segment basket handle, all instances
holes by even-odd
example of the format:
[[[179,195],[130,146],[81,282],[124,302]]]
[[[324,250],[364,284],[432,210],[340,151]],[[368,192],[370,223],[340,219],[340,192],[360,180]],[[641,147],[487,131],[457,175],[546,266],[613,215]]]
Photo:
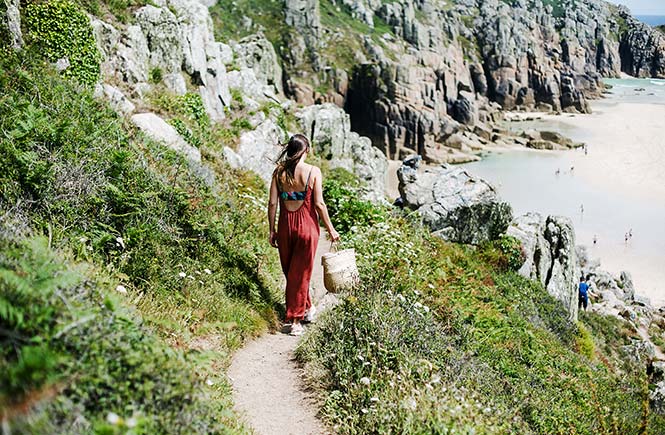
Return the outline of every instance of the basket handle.
[[[329,252],[337,252],[338,250],[339,242],[335,241],[331,241],[330,245]]]

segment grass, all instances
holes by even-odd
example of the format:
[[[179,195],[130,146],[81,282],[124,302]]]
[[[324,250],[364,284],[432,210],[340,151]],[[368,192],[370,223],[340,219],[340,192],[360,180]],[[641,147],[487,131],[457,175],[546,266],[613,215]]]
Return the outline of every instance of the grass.
[[[231,40],[238,40],[244,37],[255,34],[260,30],[273,45],[278,55],[282,52],[282,47],[288,39],[288,30],[284,22],[283,2],[279,0],[220,0],[209,9],[214,24],[216,40],[224,42]],[[247,26],[247,18],[251,19],[251,24]]]
[[[349,226],[343,237],[346,246],[356,248],[363,284],[309,332],[298,351],[298,357],[306,365],[311,384],[319,390],[323,415],[343,434],[378,433],[543,433],[613,434],[662,433],[664,418],[650,413],[644,408],[646,376],[643,369],[628,360],[619,343],[631,341],[621,320],[586,314],[578,324],[571,323],[562,305],[547,294],[541,285],[516,275],[512,244],[502,240],[475,249],[447,243],[430,235],[409,215],[383,210],[383,221]],[[339,201],[329,201],[335,222],[354,221],[356,210],[337,207]],[[352,191],[335,193],[353,199]]]
[[[229,387],[223,373],[232,352],[246,339],[275,324],[281,306],[276,285],[279,269],[276,254],[262,239],[267,230],[262,210],[267,191],[257,176],[228,168],[213,145],[215,135],[203,136],[200,145],[208,170],[187,163],[181,156],[145,138],[87,90],[61,77],[28,48],[19,54],[9,54],[0,60],[0,267],[0,366],[3,377],[0,400],[13,416],[10,426],[18,433],[124,433],[132,423],[136,433],[243,433],[231,408]],[[209,127],[195,97],[187,96],[169,109],[197,134]],[[107,415],[112,412],[120,416],[117,424],[108,426]],[[201,177],[206,171],[214,177]]]

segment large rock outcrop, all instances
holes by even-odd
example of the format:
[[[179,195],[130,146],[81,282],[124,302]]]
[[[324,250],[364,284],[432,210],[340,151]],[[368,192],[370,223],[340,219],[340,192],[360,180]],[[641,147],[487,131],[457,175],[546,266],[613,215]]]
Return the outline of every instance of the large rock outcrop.
[[[99,49],[103,56],[102,69],[104,78],[123,83],[140,99],[151,86],[150,82],[160,81],[175,94],[183,94],[193,87],[201,96],[207,112],[213,120],[224,119],[224,108],[231,100],[223,57],[225,46],[215,41],[212,21],[206,5],[194,0],[168,0],[160,6],[149,5],[139,8],[134,14],[134,23],[124,27],[116,27],[99,19],[93,19],[92,23]]]
[[[537,213],[529,213],[515,218],[508,229],[507,234],[515,237],[521,241],[523,250],[525,254],[525,261],[519,270],[520,275],[530,279],[540,281],[551,295],[561,301],[570,314],[571,319],[577,319],[578,308],[577,285],[579,281],[580,269],[578,264],[575,243],[575,234],[573,224],[569,218],[554,216],[545,217]]]
[[[404,204],[421,215],[424,223],[437,235],[449,241],[468,244],[478,244],[495,239],[505,232],[512,218],[512,209],[510,205],[500,200],[494,187],[486,181],[472,175],[462,168],[452,168],[445,165],[420,171],[404,163],[398,171],[399,189]]]
[[[460,0],[444,2],[433,0],[386,2],[371,0],[345,0],[335,3],[337,14],[347,14],[361,26],[376,27],[377,22],[391,31],[381,34],[357,33],[359,48],[337,63],[335,45],[340,37],[338,29],[325,27],[331,18],[321,21],[315,2],[303,0],[287,1],[287,24],[313,22],[320,38],[307,48],[317,60],[313,76],[308,68],[302,68],[303,56],[291,65],[292,57],[285,57],[289,79],[288,93],[300,102],[331,101],[343,106],[351,116],[353,130],[371,138],[373,143],[389,157],[399,159],[415,151],[432,163],[456,161],[446,154],[458,144],[460,134],[467,136],[471,143],[478,143],[473,127],[479,123],[490,124],[500,117],[497,109],[536,108],[540,110],[589,112],[589,98],[599,97],[603,91],[602,77],[616,77],[622,71],[638,71],[640,75],[658,75],[661,61],[658,37],[648,28],[635,26],[636,21],[624,10],[601,0],[563,0],[555,2],[536,0]],[[354,65],[349,72],[348,85],[339,86],[339,63],[349,62],[351,57]],[[312,88],[317,86],[329,89],[326,95],[317,94]]]
[[[622,7],[619,12],[620,16],[625,20],[626,31],[621,35],[620,45],[621,65],[624,72],[636,77],[648,77],[665,78],[665,35],[664,33],[645,24],[632,17],[627,9]]]
[[[148,137],[164,145],[187,158],[190,162],[201,163],[201,155],[198,149],[188,144],[177,132],[174,128],[161,118],[153,113],[142,113],[131,116],[131,122],[135,125]]]
[[[367,189],[366,198],[373,200],[382,200],[385,195],[388,162],[386,158],[379,150],[372,146],[371,142],[367,137],[363,137],[350,130],[350,116],[334,104],[329,103],[321,105],[315,105],[304,108],[296,114],[304,134],[308,135],[313,145],[315,153],[328,160],[331,168],[341,167],[355,174],[365,185]]]

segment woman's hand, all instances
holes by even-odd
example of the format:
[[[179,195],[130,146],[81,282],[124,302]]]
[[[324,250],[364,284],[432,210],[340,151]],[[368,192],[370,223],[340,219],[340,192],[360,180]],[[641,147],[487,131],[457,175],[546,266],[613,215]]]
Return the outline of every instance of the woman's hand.
[[[329,237],[332,242],[335,242],[340,240],[340,236],[338,232],[333,228],[328,230]]]
[[[277,238],[277,234],[275,231],[271,231],[270,234],[269,238],[269,242],[272,247],[277,248],[278,246]]]

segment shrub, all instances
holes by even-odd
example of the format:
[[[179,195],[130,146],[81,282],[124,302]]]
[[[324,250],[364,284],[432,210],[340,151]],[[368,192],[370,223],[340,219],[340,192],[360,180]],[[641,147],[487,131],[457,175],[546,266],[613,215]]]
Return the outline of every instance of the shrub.
[[[324,181],[323,190],[325,203],[329,209],[332,222],[336,229],[341,233],[348,233],[352,227],[363,227],[380,222],[385,221],[386,211],[380,207],[369,202],[358,199],[362,192],[356,180],[350,182],[350,177],[354,177],[347,172],[341,169],[334,169]]]
[[[66,80],[25,51],[0,59],[0,130],[6,132],[0,140],[0,234],[15,242],[28,234],[47,234],[57,254],[44,247],[37,251],[18,241],[12,248],[0,246],[2,277],[0,281],[0,340],[6,340],[3,331],[20,331],[18,346],[2,346],[2,397],[19,397],[23,387],[30,406],[36,397],[44,399],[33,414],[11,418],[16,433],[62,433],[82,421],[79,433],[110,430],[103,421],[111,410],[125,419],[136,415],[146,433],[233,433],[237,427],[224,377],[212,368],[226,365],[229,353],[245,340],[275,321],[277,257],[263,238],[267,232],[263,206],[267,192],[258,177],[231,169],[212,153],[206,155],[216,178],[210,184],[197,176],[199,169],[174,152],[124,128],[124,121],[88,91]],[[32,279],[17,265],[22,257],[32,258],[43,250],[47,260],[32,260],[25,269],[60,279],[82,261],[90,265],[75,275],[78,284],[57,284],[45,279],[34,284],[15,285],[17,278]],[[205,354],[189,349],[192,339],[213,340],[215,349]],[[118,299],[113,290],[120,281],[128,296]],[[81,321],[80,325],[56,337],[63,327]],[[215,387],[204,386],[205,376],[215,379]],[[125,309],[133,301],[138,310]],[[48,291],[40,291],[39,283],[49,287]],[[22,297],[21,286],[31,288]]]
[[[51,63],[64,58],[68,60],[70,66],[64,70],[64,75],[78,79],[82,83],[91,85],[97,82],[100,76],[100,56],[95,41],[89,19],[81,9],[74,3],[68,0],[49,0],[45,2],[33,2],[26,7],[25,18],[30,40]]]
[[[623,363],[621,356],[593,359],[595,346],[585,325],[575,326],[561,302],[551,297],[541,283],[527,280],[513,271],[522,260],[518,242],[508,237],[478,248],[449,244],[433,236],[405,215],[385,214],[382,222],[353,227],[344,237],[344,245],[355,247],[363,285],[309,333],[298,355],[307,365],[314,384],[322,387],[323,412],[342,434],[381,433],[563,433],[636,434],[640,424],[657,433],[663,418],[643,412],[643,369]],[[338,207],[336,219],[344,223],[354,211]],[[610,319],[609,337],[622,333],[615,320]],[[424,372],[412,369],[421,365],[430,368]],[[452,402],[446,394],[455,391]]]
[[[150,70],[149,74],[149,78],[150,82],[154,84],[158,84],[162,82],[163,78],[163,73],[160,67],[155,67]]]

